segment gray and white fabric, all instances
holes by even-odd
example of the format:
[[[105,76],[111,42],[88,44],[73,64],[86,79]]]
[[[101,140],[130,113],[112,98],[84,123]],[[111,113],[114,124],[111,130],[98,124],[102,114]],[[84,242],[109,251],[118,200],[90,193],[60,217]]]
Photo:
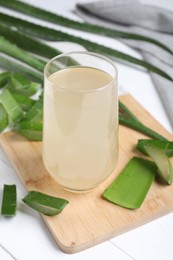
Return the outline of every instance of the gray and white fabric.
[[[106,0],[104,1],[96,1],[83,4],[78,4],[76,7],[76,12],[85,22],[131,33],[139,34],[153,38],[159,41],[169,47],[173,52],[173,12],[163,8],[144,4],[137,0]],[[173,55],[158,47],[152,44],[142,41],[126,39],[119,39],[124,43],[131,47],[140,51],[145,61],[146,61],[158,67],[163,70],[173,78]],[[173,128],[173,82],[170,81],[154,73],[150,73],[153,82],[167,113],[169,119]]]

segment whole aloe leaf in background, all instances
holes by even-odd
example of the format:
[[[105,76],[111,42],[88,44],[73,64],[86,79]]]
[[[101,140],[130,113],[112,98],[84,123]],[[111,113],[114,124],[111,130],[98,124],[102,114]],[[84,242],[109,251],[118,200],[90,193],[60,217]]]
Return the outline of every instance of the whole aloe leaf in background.
[[[173,54],[172,50],[165,45],[158,41],[152,38],[137,34],[121,31],[100,26],[94,25],[84,22],[78,22],[54,13],[48,11],[17,0],[0,0],[0,5],[26,14],[30,16],[60,25],[70,28],[73,28],[78,30],[90,32],[96,34],[108,36],[114,38],[118,38],[133,39],[141,41],[145,41],[158,46],[168,52],[172,54]]]
[[[173,81],[173,80],[167,73],[151,64],[146,62],[143,60],[138,59],[132,56],[111,48],[106,47],[90,41],[86,40],[82,38],[73,36],[69,34],[56,30],[45,27],[20,19],[7,15],[0,13],[0,22],[3,24],[13,27],[14,23],[17,29],[22,32],[29,35],[40,38],[50,41],[65,41],[74,42],[79,44],[85,47],[87,50],[96,52],[104,54],[115,58],[122,61],[122,60],[129,63],[141,66],[153,72],[158,74],[163,77],[170,80],[171,81]]]

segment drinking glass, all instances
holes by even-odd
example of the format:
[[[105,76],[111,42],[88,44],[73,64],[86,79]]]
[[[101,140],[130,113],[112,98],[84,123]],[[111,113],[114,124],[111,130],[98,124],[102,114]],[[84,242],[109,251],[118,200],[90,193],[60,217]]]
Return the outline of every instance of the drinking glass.
[[[46,168],[56,181],[66,189],[71,191],[78,192],[88,191],[96,187],[111,175],[116,165],[118,157],[118,109],[117,70],[115,64],[109,59],[99,54],[88,52],[72,52],[70,53],[65,53],[55,57],[49,61],[45,67],[44,74],[44,100],[43,133],[43,161]]]

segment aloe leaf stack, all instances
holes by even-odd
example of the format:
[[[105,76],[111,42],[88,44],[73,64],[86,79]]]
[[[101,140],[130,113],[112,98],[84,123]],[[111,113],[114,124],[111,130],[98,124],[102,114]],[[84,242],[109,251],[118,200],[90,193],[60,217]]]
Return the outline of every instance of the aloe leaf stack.
[[[76,37],[72,35],[56,30],[38,25],[38,24],[31,23],[25,20],[20,19],[1,13],[0,14],[0,22],[5,25],[11,27],[15,24],[15,26],[19,31],[29,35],[33,37],[36,37],[50,41],[68,41],[77,43],[83,45],[87,50],[101,53],[115,58],[119,60],[123,60],[123,61],[137,65],[138,65],[162,76],[172,81],[172,78],[165,72],[153,65],[142,60],[136,58],[132,56],[111,48],[106,47],[79,37]]]
[[[34,17],[56,24],[64,26],[69,28],[73,28],[78,30],[90,32],[96,34],[108,36],[114,38],[118,38],[133,39],[141,41],[145,41],[154,44],[168,52],[172,54],[173,54],[172,50],[170,50],[167,46],[156,40],[152,38],[137,34],[111,29],[100,26],[95,25],[84,22],[83,23],[81,22],[75,21],[57,14],[42,9],[20,1],[14,0],[1,0],[0,5],[20,12],[28,15]]]

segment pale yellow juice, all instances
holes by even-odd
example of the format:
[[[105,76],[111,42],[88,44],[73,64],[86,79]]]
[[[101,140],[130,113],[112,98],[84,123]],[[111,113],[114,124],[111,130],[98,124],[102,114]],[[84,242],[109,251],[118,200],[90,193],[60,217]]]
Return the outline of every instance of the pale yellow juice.
[[[45,80],[44,107],[44,120],[43,143],[43,160],[46,167],[50,174],[64,187],[76,191],[83,191],[91,189],[95,187],[109,176],[114,169],[117,161],[118,153],[118,142],[117,138],[118,124],[117,88],[114,84],[116,83],[109,74],[101,70],[87,67],[79,67],[75,68],[66,68],[54,73]]]

